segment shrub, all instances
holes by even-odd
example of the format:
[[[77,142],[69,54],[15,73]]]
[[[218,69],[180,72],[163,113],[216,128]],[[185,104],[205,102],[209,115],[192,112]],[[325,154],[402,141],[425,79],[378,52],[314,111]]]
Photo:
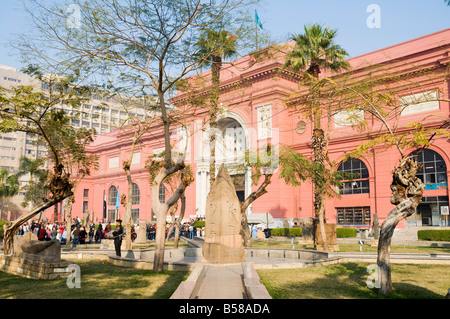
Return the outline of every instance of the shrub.
[[[417,234],[419,240],[438,241],[450,241],[450,229],[439,229],[433,230],[429,229],[427,230],[419,230]]]
[[[271,236],[278,236],[297,237],[301,237],[302,235],[302,229],[300,228],[274,228],[272,229],[271,230]]]
[[[0,220],[0,238],[3,238],[4,236],[4,228],[3,226],[8,222],[5,220]]]
[[[356,237],[357,235],[357,229],[355,228],[337,228],[336,230],[336,234],[337,238],[345,238]]]
[[[199,228],[205,227],[205,221],[201,221],[197,220],[198,221],[195,221],[193,225],[194,227]]]

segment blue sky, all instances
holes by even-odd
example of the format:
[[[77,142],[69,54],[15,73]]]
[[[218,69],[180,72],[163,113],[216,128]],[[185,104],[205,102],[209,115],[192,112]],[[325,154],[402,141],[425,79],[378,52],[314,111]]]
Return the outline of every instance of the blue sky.
[[[265,29],[280,43],[289,40],[289,35],[303,33],[303,25],[318,23],[338,30],[336,42],[346,49],[352,57],[366,53],[442,30],[450,27],[450,6],[445,5],[444,0],[305,0],[265,0],[256,9]],[[27,31],[29,20],[21,8],[21,1],[13,0],[0,0],[0,64],[10,65],[18,68],[22,67],[17,56],[11,56],[11,49],[7,44],[14,39],[14,34]],[[372,4],[376,4],[380,10],[380,28],[369,28],[366,21],[374,12],[367,12],[367,7]]]

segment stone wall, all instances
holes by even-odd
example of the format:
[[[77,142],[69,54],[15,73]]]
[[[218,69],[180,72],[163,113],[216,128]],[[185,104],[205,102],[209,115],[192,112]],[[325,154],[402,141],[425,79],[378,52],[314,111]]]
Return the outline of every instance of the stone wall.
[[[31,260],[26,259],[14,256],[6,255],[0,255],[0,270],[10,274],[17,275],[23,277],[34,279],[54,279],[65,278],[69,276],[69,274],[60,270],[67,268],[73,262],[62,261],[54,263],[49,263]]]

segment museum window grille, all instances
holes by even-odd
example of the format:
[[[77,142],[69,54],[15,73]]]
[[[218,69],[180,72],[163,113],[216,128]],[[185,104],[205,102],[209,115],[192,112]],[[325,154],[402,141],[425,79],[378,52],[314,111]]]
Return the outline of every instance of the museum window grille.
[[[370,226],[371,220],[370,207],[347,207],[345,208],[336,208],[337,214],[337,224],[341,225],[352,226]]]
[[[115,186],[111,186],[109,189],[108,194],[108,205],[110,206],[114,206],[116,205],[117,197],[117,188]]]
[[[131,210],[132,220],[134,224],[139,224],[139,208],[134,208]]]
[[[166,190],[164,185],[162,184],[160,184],[159,191],[159,199],[160,203],[164,203],[165,201],[165,192]]]
[[[340,195],[369,193],[369,173],[366,165],[361,160],[352,158],[340,164],[337,170],[337,172],[343,173],[346,177],[342,177],[341,181],[343,184],[339,187],[339,191]]]
[[[444,160],[441,155],[432,150],[426,149],[421,151],[418,150],[413,152],[411,155],[417,155],[417,159],[418,163],[423,164],[423,167],[417,172],[416,176],[422,180],[425,183],[426,189],[448,189],[447,176],[447,168]]]
[[[140,191],[138,185],[135,183],[133,183],[132,186],[132,205],[139,205],[140,203]]]

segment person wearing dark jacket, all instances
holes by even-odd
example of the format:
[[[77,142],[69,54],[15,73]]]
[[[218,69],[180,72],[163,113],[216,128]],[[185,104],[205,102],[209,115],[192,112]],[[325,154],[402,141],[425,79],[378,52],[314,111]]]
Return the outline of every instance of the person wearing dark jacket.
[[[103,238],[103,232],[102,225],[100,222],[99,225],[96,231],[95,230],[95,235],[94,240],[95,238],[95,243],[101,243],[101,241]]]
[[[114,232],[113,230],[114,242],[116,253],[116,255],[120,257],[121,255],[121,248],[123,231],[122,220],[118,219],[117,221],[116,219],[116,228]]]
[[[80,227],[78,226],[76,226],[72,233],[73,237],[71,248],[73,248],[77,246],[80,242]]]

